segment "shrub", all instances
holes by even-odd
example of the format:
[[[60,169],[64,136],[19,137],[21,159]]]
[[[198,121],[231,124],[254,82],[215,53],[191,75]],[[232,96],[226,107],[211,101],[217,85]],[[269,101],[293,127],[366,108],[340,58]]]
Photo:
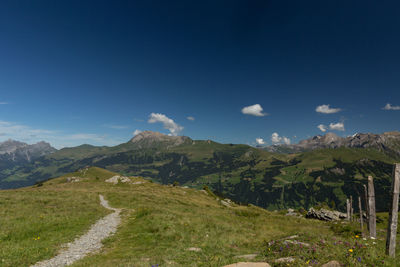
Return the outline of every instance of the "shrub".
[[[358,224],[356,225],[351,223],[347,224],[337,223],[332,223],[330,227],[331,230],[335,233],[339,235],[345,236],[347,237],[361,234]]]

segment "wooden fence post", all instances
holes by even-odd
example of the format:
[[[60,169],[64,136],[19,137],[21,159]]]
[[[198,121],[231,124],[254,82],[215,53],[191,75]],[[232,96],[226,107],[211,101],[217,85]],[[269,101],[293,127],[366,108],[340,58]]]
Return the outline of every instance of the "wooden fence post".
[[[372,238],[376,238],[376,215],[375,198],[374,185],[372,176],[368,176],[368,195],[369,215],[369,225],[370,237]]]
[[[346,200],[347,217],[347,220],[350,221],[350,202],[348,198]]]
[[[359,195],[358,197],[359,210],[360,222],[361,232],[363,237],[365,236],[364,232],[363,223],[363,214],[362,209],[361,198]]]
[[[395,163],[393,169],[393,174],[391,190],[392,200],[389,212],[389,217],[387,233],[386,246],[386,254],[391,257],[395,257],[396,239],[398,219],[399,192],[400,182],[400,163]]]
[[[369,230],[369,209],[368,200],[367,187],[364,183],[363,188],[364,186],[365,201],[366,217],[367,227],[368,232]]]
[[[353,213],[354,212],[353,205],[353,198],[351,194],[350,199],[350,221],[353,221],[353,216],[354,218]]]

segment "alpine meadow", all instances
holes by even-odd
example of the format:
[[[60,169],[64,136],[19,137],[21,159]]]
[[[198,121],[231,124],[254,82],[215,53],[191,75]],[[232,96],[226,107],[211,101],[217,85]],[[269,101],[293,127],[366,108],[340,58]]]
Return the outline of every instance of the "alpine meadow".
[[[119,1],[102,0],[20,1],[4,0],[0,11],[0,267],[116,266],[121,267],[297,267],[329,267],[400,266],[398,225],[400,190],[400,33],[400,4],[395,1],[295,1],[287,0]]]

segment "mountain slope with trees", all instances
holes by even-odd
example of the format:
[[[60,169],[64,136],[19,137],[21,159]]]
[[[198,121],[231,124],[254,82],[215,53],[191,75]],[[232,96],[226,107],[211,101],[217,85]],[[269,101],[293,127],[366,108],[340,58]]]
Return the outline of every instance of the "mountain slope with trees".
[[[113,147],[99,147],[84,145],[72,148],[66,148],[44,156],[26,164],[0,171],[0,187],[7,188],[26,186],[88,166],[95,166],[126,175],[142,176],[163,184],[177,183],[200,189],[206,185],[218,194],[224,195],[241,203],[250,203],[270,209],[283,209],[291,207],[299,207],[308,208],[319,203],[325,203],[333,208],[344,209],[346,196],[362,194],[362,186],[370,174],[375,178],[377,194],[377,210],[386,210],[392,167],[392,163],[399,159],[396,153],[384,151],[371,145],[358,148],[342,146],[331,148],[321,148],[297,154],[285,154],[273,153],[245,145],[235,144],[222,144],[207,140],[193,140],[187,137],[174,137],[151,132],[143,132],[126,143]]]

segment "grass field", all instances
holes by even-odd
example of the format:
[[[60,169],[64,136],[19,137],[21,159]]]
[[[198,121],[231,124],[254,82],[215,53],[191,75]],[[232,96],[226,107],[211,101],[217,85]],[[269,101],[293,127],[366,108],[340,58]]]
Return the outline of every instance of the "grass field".
[[[51,257],[59,250],[61,245],[72,241],[74,237],[82,234],[98,219],[105,215],[108,212],[98,205],[98,197],[97,193],[93,192],[86,193],[75,191],[28,189],[5,191],[0,191],[0,266],[27,266],[41,260]]]
[[[272,212],[253,206],[224,206],[214,196],[198,190],[179,187],[164,186],[138,178],[132,180],[146,182],[142,184],[108,184],[103,181],[115,174],[98,168],[92,168],[51,180],[38,187],[6,191],[0,191],[0,266],[28,266],[37,261],[52,257],[62,246],[87,230],[91,224],[108,212],[99,205],[98,194],[103,194],[113,207],[122,208],[122,222],[116,234],[105,241],[101,253],[89,256],[77,262],[72,266],[158,266],[216,266],[220,266],[246,260],[235,257],[246,254],[259,254],[253,261],[268,261],[272,266],[274,260],[281,257],[292,256],[297,260],[289,266],[318,266],[331,260],[336,260],[347,266],[395,266],[395,260],[384,257],[385,214],[378,215],[382,222],[378,224],[378,240],[363,240],[357,229],[357,225],[334,224],[283,215],[281,212]],[[296,240],[307,243],[310,247],[282,243],[287,236],[298,235]],[[80,182],[66,183],[67,176],[83,177]],[[189,248],[199,248],[201,251],[190,251]]]

